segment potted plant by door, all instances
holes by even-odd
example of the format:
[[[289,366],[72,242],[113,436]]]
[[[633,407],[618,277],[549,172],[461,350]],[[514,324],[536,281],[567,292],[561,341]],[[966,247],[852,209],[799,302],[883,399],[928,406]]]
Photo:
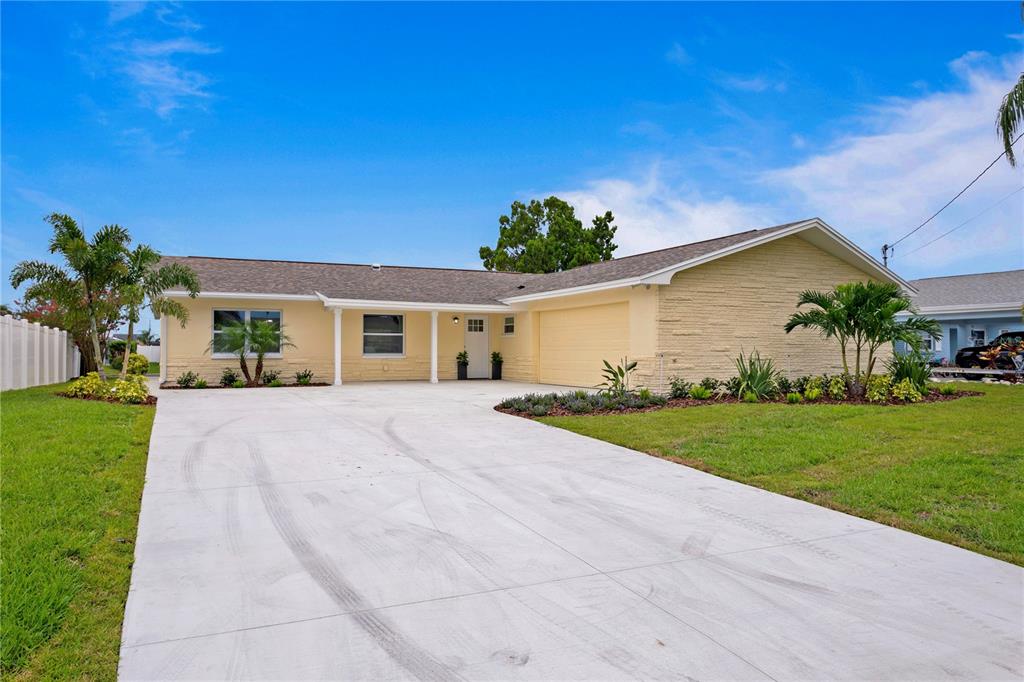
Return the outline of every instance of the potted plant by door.
[[[491,353],[491,363],[492,367],[491,372],[491,380],[502,380],[502,369],[503,359],[500,352],[495,351]]]
[[[460,380],[464,380],[468,378],[468,352],[464,350],[457,354],[457,378]]]

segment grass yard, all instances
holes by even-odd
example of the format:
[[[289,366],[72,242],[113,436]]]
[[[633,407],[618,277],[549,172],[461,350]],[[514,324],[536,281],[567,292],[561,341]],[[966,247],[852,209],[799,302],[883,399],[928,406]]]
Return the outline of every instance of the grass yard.
[[[843,405],[726,404],[618,415],[549,417],[539,421],[648,453],[758,487],[887,524],[1024,566],[1024,438],[1020,429],[1024,412],[1024,387],[970,383],[961,388],[983,391],[985,395],[944,402],[901,406]]]
[[[129,582],[149,437],[155,411],[152,407],[60,398],[54,394],[62,385],[4,392],[0,398],[0,461],[2,465],[0,496],[2,572],[0,576],[0,642],[0,671],[9,679],[78,679],[113,680],[116,676],[121,626]]]

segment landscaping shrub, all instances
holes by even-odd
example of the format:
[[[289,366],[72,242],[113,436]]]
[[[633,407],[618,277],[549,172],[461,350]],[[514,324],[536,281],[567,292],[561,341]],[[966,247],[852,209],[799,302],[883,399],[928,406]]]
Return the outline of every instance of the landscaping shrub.
[[[798,378],[792,382],[792,390],[801,394],[805,392],[809,385],[811,381],[812,377],[805,375]]]
[[[794,392],[788,392],[786,395],[786,399],[789,404],[797,404],[803,401],[803,398],[800,393]]]
[[[869,402],[886,402],[889,398],[892,387],[892,381],[890,376],[884,374],[872,376],[867,385],[866,392],[866,397]]]
[[[629,362],[627,358],[623,358],[621,364],[613,366],[606,360],[603,360],[604,368],[601,372],[605,379],[600,386],[605,393],[617,395],[622,395],[627,393],[630,389],[630,378],[637,366],[637,361]]]
[[[706,387],[702,381],[701,385],[693,387],[690,392],[690,397],[697,400],[706,400],[712,397],[712,390]]]
[[[735,363],[738,373],[738,384],[735,395],[742,395],[746,400],[746,393],[753,393],[757,399],[769,398],[777,394],[779,372],[770,358],[762,358],[756,348],[746,357],[742,354],[736,358]]]
[[[270,387],[279,387],[284,385],[284,384],[280,379],[276,378],[274,378],[274,379],[265,383]]]
[[[549,410],[549,405],[539,403],[534,405],[530,409],[530,413],[534,416],[544,416],[548,414]]]
[[[804,388],[805,396],[807,390],[818,390],[820,393],[824,391],[825,385],[825,379],[821,376],[808,376]]]
[[[777,387],[779,395],[786,395],[794,390],[793,383],[786,377],[780,374],[777,378]]]
[[[190,388],[194,386],[198,380],[198,377],[196,373],[191,371],[187,371],[179,376],[176,381],[177,385],[183,388]]]
[[[848,383],[845,376],[840,375],[829,378],[826,387],[826,391],[829,397],[835,400],[843,400],[846,396]]]
[[[717,392],[733,397],[740,397],[741,393],[742,382],[739,377],[730,377],[730,378],[721,383]]]
[[[141,354],[134,353],[129,356],[128,360],[127,373],[131,375],[145,375],[149,369],[149,360]]]
[[[278,381],[281,373],[280,370],[264,370],[261,376],[261,380],[263,384],[269,385],[273,383],[274,381]]]
[[[305,369],[295,373],[296,381],[299,385],[308,385],[312,382],[313,376],[312,370]]]
[[[759,399],[756,393],[752,391],[748,391],[743,394],[742,398],[743,402],[750,403],[755,403],[759,401]]]
[[[119,370],[123,367],[125,347],[127,343],[125,340],[115,339],[107,342],[107,352],[110,366]],[[137,350],[137,341],[132,341],[131,352],[134,354]]]
[[[910,378],[904,378],[897,382],[893,386],[891,392],[893,398],[906,402],[917,402],[921,400],[922,394],[916,387]]]
[[[926,357],[919,353],[911,352],[906,354],[895,354],[887,364],[887,369],[894,383],[898,384],[905,379],[910,381],[919,394],[927,392],[927,383],[931,376],[931,368]]]
[[[144,377],[139,375],[132,374],[124,379],[119,379],[115,381],[110,392],[112,396],[122,403],[127,404],[139,404],[145,402],[149,396],[148,388]]]
[[[239,379],[239,374],[233,369],[227,367],[223,369],[220,382],[222,386],[233,386]]]
[[[66,396],[78,398],[108,397],[110,393],[110,386],[100,378],[97,372],[91,372],[86,375],[72,381],[62,394]]]
[[[709,393],[709,394],[713,392],[718,389],[721,384],[720,380],[710,377],[704,377],[700,382],[700,386],[706,389]]]
[[[814,402],[818,400],[822,397],[822,391],[820,388],[811,386],[813,387],[806,388],[803,395],[805,400],[810,402]]]
[[[670,398],[680,399],[688,397],[688,396],[693,384],[684,380],[680,377],[672,377],[670,380]]]
[[[245,381],[240,379],[238,379],[233,382],[230,386],[233,388],[243,388],[247,385]]]
[[[941,395],[948,396],[957,394],[957,388],[952,384],[948,383],[938,384],[938,391]]]
[[[199,389],[204,389],[208,387],[208,383],[206,379],[202,378],[198,378],[195,383],[194,388]]]

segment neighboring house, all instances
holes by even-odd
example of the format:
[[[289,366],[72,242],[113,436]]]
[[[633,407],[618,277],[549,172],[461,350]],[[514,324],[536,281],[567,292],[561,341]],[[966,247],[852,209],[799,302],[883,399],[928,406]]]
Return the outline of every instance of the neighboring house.
[[[913,300],[921,313],[938,321],[942,328],[942,338],[937,341],[925,340],[925,348],[936,361],[947,360],[952,363],[958,349],[971,345],[983,345],[1004,332],[1024,329],[1022,310],[1024,303],[1024,270],[925,278],[911,281],[911,285],[918,291]]]
[[[456,354],[465,348],[470,356],[469,377],[489,377],[491,351],[503,354],[505,379],[589,387],[601,382],[602,359],[615,364],[625,357],[638,362],[636,384],[662,389],[674,375],[693,380],[706,376],[725,378],[734,374],[736,355],[757,349],[791,375],[840,370],[837,345],[806,329],[786,335],[783,328],[803,289],[826,289],[851,280],[879,279],[908,285],[822,221],[811,219],[621,258],[550,274],[525,274],[453,269],[168,256],[164,261],[188,264],[199,276],[202,292],[194,301],[174,292],[191,311],[190,323],[183,329],[175,320],[161,319],[161,379],[172,380],[189,369],[216,383],[224,366],[238,366],[232,355],[206,351],[226,322],[262,318],[283,326],[296,347],[285,347],[267,360],[289,380],[295,371],[311,368],[317,380],[331,382],[397,379],[433,381],[456,378]]]

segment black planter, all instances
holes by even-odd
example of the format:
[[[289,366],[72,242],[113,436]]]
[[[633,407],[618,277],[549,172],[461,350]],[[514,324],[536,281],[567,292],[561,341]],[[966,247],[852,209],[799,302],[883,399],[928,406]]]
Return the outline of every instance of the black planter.
[[[458,380],[464,380],[468,379],[468,364],[458,363],[457,366],[457,376]]]
[[[502,363],[492,363],[491,380],[502,380]]]

